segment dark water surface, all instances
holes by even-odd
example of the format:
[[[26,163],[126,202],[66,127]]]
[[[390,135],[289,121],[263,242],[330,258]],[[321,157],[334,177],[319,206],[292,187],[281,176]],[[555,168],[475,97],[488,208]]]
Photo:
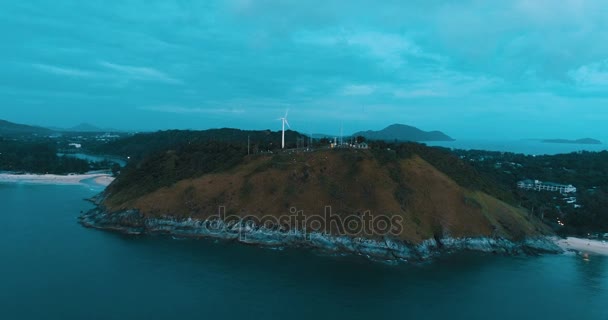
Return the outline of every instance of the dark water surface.
[[[575,144],[553,143],[544,143],[539,140],[506,140],[502,141],[490,140],[465,140],[460,140],[445,142],[428,142],[428,146],[436,146],[449,148],[471,150],[469,149],[519,153],[531,155],[552,155],[584,151],[589,151],[596,152],[603,151],[608,149],[608,145],[604,144],[592,145],[594,144]]]
[[[83,228],[76,222],[79,212],[91,206],[81,199],[92,196],[96,191],[76,186],[0,185],[0,319],[255,319],[260,317],[290,319],[552,319],[608,319],[608,258],[594,257],[587,263],[576,256],[506,257],[470,254],[453,256],[430,264],[392,266],[369,262],[355,257],[327,257],[296,249],[280,251],[212,241],[176,240],[165,237],[132,237]]]

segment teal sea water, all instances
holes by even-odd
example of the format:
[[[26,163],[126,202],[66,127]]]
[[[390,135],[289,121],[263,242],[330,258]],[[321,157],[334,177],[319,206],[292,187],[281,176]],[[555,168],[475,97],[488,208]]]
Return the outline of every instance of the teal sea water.
[[[595,152],[608,150],[608,145],[604,144],[593,145],[587,144],[572,144],[550,143],[544,143],[539,140],[506,140],[502,141],[494,140],[465,140],[431,142],[425,143],[430,146],[436,146],[449,148],[471,150],[469,149],[519,153],[534,155],[551,155],[583,151],[590,151]]]
[[[99,191],[91,187],[0,184],[0,319],[254,319],[258,318],[305,319],[553,319],[608,319],[608,258],[593,256],[588,263],[573,255],[526,257],[509,257],[468,254],[452,256],[429,264],[393,266],[369,262],[357,257],[329,257],[298,249],[273,250],[207,240],[175,240],[167,237],[127,236],[83,228],[76,222],[80,212],[92,206],[83,200]]]
[[[56,155],[60,156],[64,156],[71,157],[79,159],[84,160],[95,162],[99,162],[106,161],[113,162],[118,164],[122,167],[126,166],[127,163],[126,160],[117,157],[109,156],[101,156],[82,153],[69,153],[67,154],[59,153]]]

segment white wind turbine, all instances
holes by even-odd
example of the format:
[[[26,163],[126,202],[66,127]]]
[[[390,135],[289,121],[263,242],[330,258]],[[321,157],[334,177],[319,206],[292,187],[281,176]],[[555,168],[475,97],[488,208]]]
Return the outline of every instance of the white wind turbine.
[[[291,129],[291,128],[288,122],[287,118],[289,110],[286,110],[285,116],[281,118],[277,119],[281,121],[282,121],[282,149],[286,148],[285,147],[285,128],[286,124],[289,129]]]

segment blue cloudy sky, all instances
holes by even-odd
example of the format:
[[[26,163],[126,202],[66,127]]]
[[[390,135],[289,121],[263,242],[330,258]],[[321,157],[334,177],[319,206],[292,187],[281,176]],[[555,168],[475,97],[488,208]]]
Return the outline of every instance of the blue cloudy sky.
[[[425,129],[440,129],[457,138],[607,137],[608,99],[608,5],[605,1],[561,0],[465,1],[413,0],[409,1],[267,0],[198,1],[194,0],[138,0],[110,1],[33,0],[27,1],[3,1],[0,5],[0,74],[1,118],[17,122],[68,127],[86,121],[103,127],[144,130],[183,128],[239,127],[251,129],[280,128],[278,119],[289,107],[291,124],[296,130],[335,133],[343,123],[345,132],[363,129],[378,129],[395,122],[410,124]]]

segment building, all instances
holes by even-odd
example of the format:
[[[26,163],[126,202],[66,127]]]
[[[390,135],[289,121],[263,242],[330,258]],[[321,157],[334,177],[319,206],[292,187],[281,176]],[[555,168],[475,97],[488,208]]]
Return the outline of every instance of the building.
[[[365,142],[358,143],[354,142],[350,142],[350,143],[346,142],[342,142],[338,141],[338,138],[335,138],[333,142],[330,143],[330,147],[331,149],[340,148],[347,149],[345,148],[352,149],[369,149],[369,144]]]
[[[368,149],[369,147],[369,146],[366,142],[362,142],[355,145],[355,147],[359,149]]]
[[[549,182],[544,182],[537,180],[524,180],[517,183],[518,188],[526,190],[545,191],[559,192],[563,194],[570,193],[574,193],[578,190],[572,185],[566,185]]]

